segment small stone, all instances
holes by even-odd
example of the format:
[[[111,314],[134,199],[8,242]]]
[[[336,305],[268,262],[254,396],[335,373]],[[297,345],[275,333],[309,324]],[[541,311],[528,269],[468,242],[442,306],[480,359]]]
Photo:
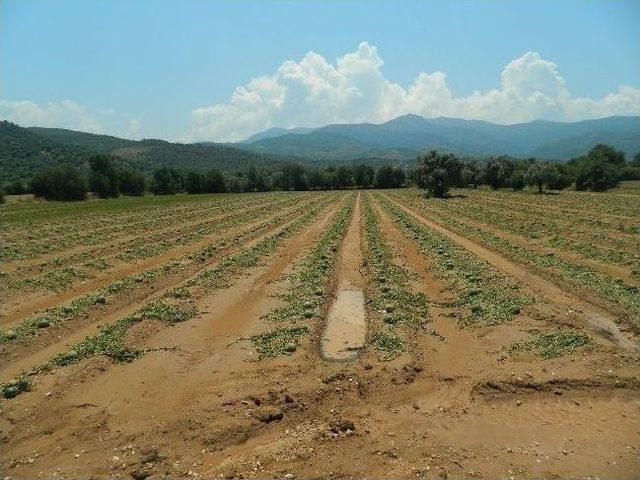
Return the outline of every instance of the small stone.
[[[342,433],[348,430],[355,431],[355,427],[354,423],[350,420],[346,419],[334,419],[329,422],[329,430],[335,433]]]
[[[282,420],[283,416],[283,412],[279,409],[274,407],[264,407],[255,411],[254,414],[255,418],[264,423],[269,423],[273,421],[277,421]]]
[[[137,468],[131,472],[131,477],[135,480],[144,480],[150,476],[150,472],[143,468]]]

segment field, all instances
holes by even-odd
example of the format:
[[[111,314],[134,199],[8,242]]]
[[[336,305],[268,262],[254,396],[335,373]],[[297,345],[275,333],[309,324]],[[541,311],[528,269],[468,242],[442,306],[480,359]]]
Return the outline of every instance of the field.
[[[18,202],[0,208],[2,274],[0,316],[1,449],[0,470],[10,478],[124,478],[199,477],[250,478],[391,477],[404,478],[639,477],[640,227],[640,190],[635,183],[603,194],[566,191],[556,195],[464,189],[445,200],[427,199],[416,189],[315,192],[282,192],[129,198],[72,203]]]

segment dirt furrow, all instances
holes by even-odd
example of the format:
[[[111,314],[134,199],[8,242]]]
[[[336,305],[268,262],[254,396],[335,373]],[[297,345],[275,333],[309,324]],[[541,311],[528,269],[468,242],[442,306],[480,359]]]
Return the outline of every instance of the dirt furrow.
[[[362,219],[360,194],[358,194],[352,218],[341,246],[340,255],[336,272],[335,298],[328,312],[325,330],[321,343],[322,354],[328,359],[337,360],[347,360],[354,359],[365,344],[367,327],[364,296],[364,281],[362,273]]]
[[[512,262],[501,254],[484,247],[469,239],[418,213],[385,194],[387,199],[407,213],[413,216],[432,229],[444,235],[473,254],[492,265],[502,272],[514,279],[520,284],[536,294],[540,295],[553,302],[561,304],[567,310],[582,312],[587,323],[596,333],[605,335],[626,349],[633,350],[637,348],[634,342],[622,335],[616,323],[617,317],[602,308],[566,292],[555,284],[539,276]]]
[[[289,219],[285,222],[277,224],[261,230],[241,243],[233,245],[218,252],[204,263],[197,262],[193,264],[193,268],[182,270],[176,278],[165,279],[162,284],[147,293],[117,304],[108,305],[106,309],[89,314],[87,318],[71,319],[61,326],[64,336],[59,330],[54,332],[54,327],[50,327],[42,334],[15,345],[4,345],[2,354],[4,358],[1,372],[3,382],[42,363],[55,354],[65,350],[69,346],[93,333],[101,326],[134,312],[151,299],[160,297],[164,294],[195,277],[204,269],[210,267],[229,255],[243,247],[247,247],[257,243],[262,239],[292,223],[305,213],[301,211],[298,215]]]
[[[21,295],[13,301],[6,302],[2,307],[2,324],[6,327],[11,327],[27,316],[45,308],[50,308],[70,301],[87,293],[104,287],[116,280],[124,277],[156,268],[161,265],[173,260],[188,256],[217,240],[231,236],[235,232],[249,230],[264,222],[264,218],[209,235],[196,242],[174,248],[145,260],[138,260],[106,271],[105,275],[98,276],[87,280],[63,292],[46,294],[35,292],[31,295]],[[292,212],[299,209],[299,205],[290,209]],[[16,302],[19,306],[16,309],[11,309]]]

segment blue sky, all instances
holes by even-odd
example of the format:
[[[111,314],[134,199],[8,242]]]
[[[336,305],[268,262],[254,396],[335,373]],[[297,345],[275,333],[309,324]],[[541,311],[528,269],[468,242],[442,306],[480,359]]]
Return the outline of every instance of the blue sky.
[[[458,116],[507,123],[536,119],[577,120],[612,114],[640,114],[640,1],[413,1],[392,2],[360,1],[183,1],[1,0],[0,11],[0,116],[27,125],[59,126],[133,137],[155,137],[186,140],[235,140],[272,126],[316,126],[332,122],[381,121],[412,111],[426,116]]]

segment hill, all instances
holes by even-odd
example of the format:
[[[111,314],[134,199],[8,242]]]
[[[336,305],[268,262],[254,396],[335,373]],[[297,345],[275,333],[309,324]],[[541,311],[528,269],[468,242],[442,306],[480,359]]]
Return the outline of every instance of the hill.
[[[34,127],[25,128],[3,120],[0,124],[0,181],[9,181],[16,178],[29,178],[37,171],[63,161],[79,166],[85,165],[89,157],[97,153],[107,153],[117,156],[125,163],[147,174],[159,166],[169,166],[178,168],[206,170],[215,167],[225,171],[234,171],[246,169],[251,164],[271,166],[288,161],[306,162],[307,160],[241,150],[232,146],[213,143],[203,144],[187,144],[173,143],[160,140],[149,140],[133,141],[106,135],[99,135],[63,129]]]
[[[408,114],[381,124],[335,124],[315,129],[308,133],[292,133],[270,129],[268,135],[257,134],[236,146],[257,152],[287,155],[297,155],[326,160],[346,160],[367,157],[412,160],[418,152],[430,149],[446,150],[465,156],[482,156],[507,154],[518,157],[534,156],[554,160],[565,160],[584,154],[596,143],[607,143],[631,156],[640,150],[640,117],[614,117],[576,122],[535,121],[521,124],[501,125],[483,121],[441,117],[429,119],[416,115]]]

